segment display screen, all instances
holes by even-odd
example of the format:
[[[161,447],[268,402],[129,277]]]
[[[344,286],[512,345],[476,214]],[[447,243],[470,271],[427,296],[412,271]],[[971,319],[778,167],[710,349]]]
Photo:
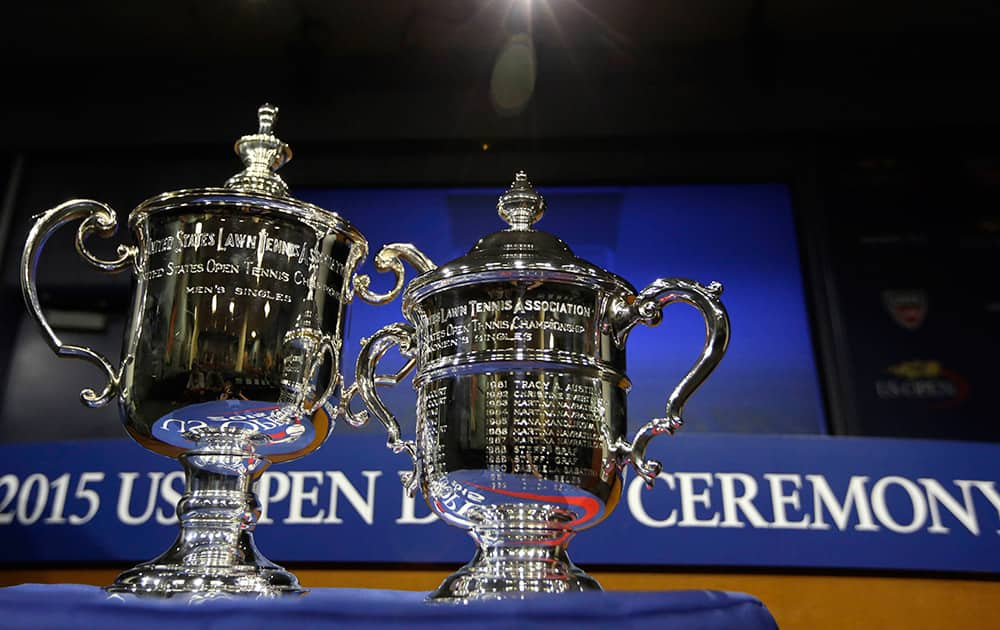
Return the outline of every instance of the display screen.
[[[576,255],[623,277],[640,290],[658,277],[685,277],[706,284],[716,279],[724,284],[723,301],[730,315],[732,331],[728,352],[717,370],[691,398],[685,409],[686,432],[827,433],[809,324],[794,218],[788,188],[780,184],[537,187],[546,200],[546,214],[533,226],[562,238]],[[397,189],[297,189],[296,196],[348,217],[370,241],[370,260],[382,245],[392,242],[412,242],[439,265],[463,255],[482,237],[507,227],[494,209],[501,189],[401,188]],[[630,430],[663,413],[668,394],[696,360],[704,342],[705,326],[699,312],[683,303],[666,307],[662,323],[656,328],[636,327],[627,341],[627,373],[633,385],[628,400]],[[387,307],[374,307],[357,300],[351,305],[343,362],[346,379],[350,381],[360,339],[401,317],[398,301]],[[407,384],[381,392],[404,426],[414,426],[415,394]],[[392,280],[389,274],[374,274],[370,261],[363,268],[373,274],[373,288],[387,291]]]

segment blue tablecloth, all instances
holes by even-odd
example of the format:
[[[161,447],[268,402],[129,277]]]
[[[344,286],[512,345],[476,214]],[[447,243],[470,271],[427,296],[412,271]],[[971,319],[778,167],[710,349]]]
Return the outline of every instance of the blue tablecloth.
[[[110,596],[94,586],[27,584],[0,589],[0,628],[129,628],[183,630],[203,628],[243,630],[258,627],[326,628],[331,627],[370,628],[518,628],[614,628],[725,629],[773,629],[778,626],[761,602],[748,594],[706,591],[574,593],[521,600],[470,603],[465,605],[424,603],[425,592],[359,589],[314,589],[302,597],[262,600],[239,598],[215,599],[198,603]]]

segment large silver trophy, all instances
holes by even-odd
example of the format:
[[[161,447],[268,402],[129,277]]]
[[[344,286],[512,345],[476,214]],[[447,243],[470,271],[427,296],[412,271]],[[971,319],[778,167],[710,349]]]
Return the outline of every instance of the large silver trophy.
[[[342,406],[336,394],[342,382],[339,366],[345,311],[355,292],[368,301],[383,303],[397,294],[403,282],[401,266],[395,288],[384,296],[368,293],[369,278],[353,274],[368,253],[367,241],[351,224],[336,214],[289,197],[287,186],[275,171],[292,157],[289,147],[271,133],[277,109],[267,104],[259,109],[259,132],[239,139],[235,148],[247,167],[220,188],[191,189],[163,194],[141,203],[128,217],[134,244],[120,245],[114,260],[103,260],[86,249],[89,235],[110,237],[118,227],[115,212],[105,204],[88,200],[71,200],[40,215],[28,237],[21,265],[22,287],[28,308],[57,356],[87,360],[103,370],[107,382],[98,390],[83,389],[82,402],[97,408],[117,399],[126,431],[148,450],[179,459],[186,473],[186,491],[177,508],[181,531],[174,545],[161,556],[122,573],[108,591],[158,595],[243,593],[264,596],[302,592],[295,576],[262,557],[251,537],[260,510],[251,486],[269,464],[305,456],[324,443]],[[85,261],[106,272],[133,271],[132,306],[119,366],[90,348],[64,344],[46,321],[40,306],[34,277],[44,242],[54,230],[73,220],[81,220],[75,246]]]
[[[728,343],[729,325],[718,282],[706,287],[687,279],[658,279],[638,293],[626,280],[574,256],[562,240],[531,227],[543,214],[544,203],[522,172],[498,202],[498,212],[510,227],[481,239],[467,255],[438,268],[408,245],[389,245],[378,254],[381,259],[405,259],[422,272],[403,291],[403,312],[410,324],[393,323],[362,342],[352,394],[358,394],[389,431],[388,447],[411,455],[415,468],[402,479],[411,495],[418,485],[432,510],[449,524],[469,530],[478,547],[474,559],[443,582],[430,598],[444,600],[520,597],[530,593],[600,590],[599,584],[570,561],[566,549],[573,535],[606,519],[620,498],[628,462],[651,485],[662,466],[644,455],[652,437],[679,429],[683,404],[721,360]],[[631,440],[626,440],[626,339],[634,325],[658,325],[663,307],[675,302],[690,303],[703,313],[707,328],[704,348],[696,363],[668,397],[665,416],[646,423]],[[414,388],[418,391],[416,441],[402,441],[397,420],[380,399],[376,387],[396,384],[415,366]],[[409,360],[396,374],[376,375],[377,362],[394,345]],[[366,422],[367,412],[347,413],[353,424]]]

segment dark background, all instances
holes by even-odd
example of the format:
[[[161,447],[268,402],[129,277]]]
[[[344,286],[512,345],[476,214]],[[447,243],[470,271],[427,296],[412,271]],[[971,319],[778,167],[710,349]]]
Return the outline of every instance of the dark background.
[[[278,133],[301,156],[285,173],[291,187],[444,185],[502,187],[519,167],[546,184],[785,182],[793,192],[814,335],[833,433],[997,440],[1000,433],[995,411],[1000,287],[996,275],[1000,238],[1000,102],[996,85],[1000,51],[1000,7],[993,3],[836,2],[831,0],[688,0],[673,2],[538,0],[370,2],[181,0],[173,2],[20,3],[5,8],[0,25],[0,72],[7,87],[0,105],[0,154],[7,174],[0,237],[3,265],[0,356],[11,356],[23,317],[15,264],[32,214],[74,196],[107,200],[123,215],[142,200],[164,190],[218,184],[234,172],[235,158],[222,149],[254,124],[252,112],[265,100],[281,105]],[[48,307],[125,312],[126,278],[78,278],[69,254],[41,269]],[[895,322],[885,296],[900,291],[921,295],[926,308],[922,326],[912,331]],[[518,63],[508,50],[533,48],[534,64]],[[881,397],[891,379],[896,391],[922,393]],[[82,381],[95,373],[80,364]]]

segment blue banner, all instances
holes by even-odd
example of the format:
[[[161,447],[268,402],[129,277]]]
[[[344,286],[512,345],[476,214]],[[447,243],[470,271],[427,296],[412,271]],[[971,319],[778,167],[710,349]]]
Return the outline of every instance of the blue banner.
[[[651,491],[630,474],[621,502],[607,521],[579,534],[570,547],[571,556],[580,565],[662,565],[1000,572],[1000,445],[888,439],[701,434],[656,440],[649,454],[664,461],[664,472]],[[6,562],[130,562],[149,559],[167,549],[176,534],[175,504],[183,490],[183,477],[177,462],[151,454],[128,440],[0,445],[0,529]],[[256,533],[259,547],[272,560],[290,562],[464,563],[473,555],[473,543],[464,533],[437,520],[421,499],[406,499],[397,476],[409,461],[386,450],[381,435],[340,430],[319,451],[298,461],[271,467],[257,485],[264,511]]]

